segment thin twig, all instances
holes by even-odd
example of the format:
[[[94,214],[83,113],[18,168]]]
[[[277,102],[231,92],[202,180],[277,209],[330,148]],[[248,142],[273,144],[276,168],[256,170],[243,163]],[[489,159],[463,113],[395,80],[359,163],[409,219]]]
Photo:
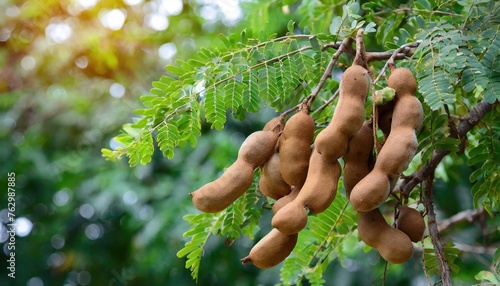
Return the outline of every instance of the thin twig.
[[[428,218],[428,228],[429,232],[436,256],[440,266],[442,283],[445,286],[452,286],[451,277],[451,272],[448,264],[445,258],[443,247],[443,245],[440,240],[440,235],[438,229],[435,211],[434,210],[432,188],[434,177],[434,172],[426,178],[425,185],[425,191],[423,199],[425,207],[427,212]]]
[[[398,56],[402,54],[406,56],[407,55],[412,55],[412,49],[417,47],[423,42],[419,40],[414,42],[403,45],[390,54],[386,63],[375,80],[374,79],[374,84],[376,84],[380,79],[382,75],[384,75],[387,68],[388,67],[394,66],[394,62],[398,57]],[[367,62],[369,62],[375,60],[379,60],[379,58],[377,58],[373,57],[372,53],[367,53],[366,58],[367,56]],[[388,56],[388,53],[380,53],[382,54],[378,54],[378,56]]]
[[[479,254],[494,255],[494,254],[499,247],[498,245],[482,246],[475,245],[471,245],[454,242],[453,243],[454,247],[462,252],[467,253],[475,254]],[[419,245],[414,245],[414,251],[417,252],[424,252],[424,247]],[[423,265],[424,265],[425,268],[425,262]]]
[[[339,95],[340,90],[338,88],[333,95],[333,96],[328,99],[328,100],[324,102],[324,104],[314,110],[311,114],[312,115],[316,114],[316,113],[320,112],[333,102]]]
[[[438,227],[439,232],[442,233],[455,225],[463,222],[467,222],[471,223],[477,220],[483,218],[486,213],[484,208],[481,208],[477,210],[466,210],[458,213],[446,219],[441,221]]]
[[[307,106],[310,108],[313,102],[319,93],[326,81],[331,75],[332,71],[338,60],[341,54],[345,51],[346,47],[350,47],[354,39],[350,38],[345,38],[342,42],[337,51],[333,55],[331,60],[325,70],[318,84],[312,92],[306,99],[305,102],[307,102]]]

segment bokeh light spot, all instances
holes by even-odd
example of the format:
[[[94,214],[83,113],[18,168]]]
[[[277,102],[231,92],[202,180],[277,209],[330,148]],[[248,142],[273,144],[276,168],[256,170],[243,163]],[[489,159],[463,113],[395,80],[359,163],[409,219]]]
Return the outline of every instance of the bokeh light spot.
[[[183,6],[183,4],[182,0],[162,0],[161,3],[161,7],[165,12],[168,15],[178,15],[182,12]]]
[[[132,191],[128,191],[123,195],[123,199],[124,203],[128,205],[132,205],[136,203],[138,199],[136,193]]]
[[[79,214],[84,218],[88,219],[92,218],[95,212],[93,207],[89,204],[84,204],[80,206],[79,210]]]
[[[110,86],[109,91],[112,97],[116,98],[120,98],[123,97],[126,91],[125,87],[122,85],[118,83],[114,83]]]
[[[89,285],[91,281],[91,274],[87,271],[81,271],[78,275],[78,283],[81,285]]]
[[[27,236],[31,231],[33,227],[33,224],[28,218],[24,217],[20,217],[16,219],[15,222],[16,235],[23,237]]]
[[[8,7],[5,11],[5,14],[9,17],[17,17],[19,15],[20,11],[20,9],[16,6],[12,6]]]
[[[89,9],[93,7],[97,4],[98,0],[78,0],[78,3],[85,9]]]
[[[167,44],[163,44],[158,50],[158,53],[160,57],[160,58],[168,60],[172,59],[177,53],[177,49],[175,44],[173,43],[165,43]]]
[[[162,31],[168,28],[169,24],[168,17],[159,13],[151,13],[145,16],[145,24],[157,31]]]
[[[45,30],[46,37],[57,43],[61,43],[65,41],[71,37],[72,31],[71,27],[67,24],[63,23],[52,23],[47,26]]]
[[[21,61],[21,67],[25,70],[30,70],[34,69],[36,65],[36,61],[34,57],[28,55],[28,56],[23,57]]]
[[[7,228],[2,224],[0,224],[0,243],[4,243],[9,238],[9,234],[7,232]]]
[[[53,195],[53,201],[55,205],[59,206],[63,206],[67,204],[71,199],[69,192],[65,189],[64,189],[57,192]]]
[[[139,4],[143,2],[143,0],[124,0],[124,3],[130,6],[138,5]]]
[[[47,265],[50,267],[56,268],[60,266],[64,263],[65,259],[65,257],[64,253],[60,252],[58,252],[51,254],[47,259]]]
[[[123,26],[126,19],[126,14],[124,10],[118,9],[115,9],[111,10],[104,10],[100,13],[99,18],[103,26],[113,30],[120,30]]]
[[[43,286],[44,284],[42,279],[38,277],[34,277],[28,280],[26,285],[29,286]]]
[[[87,67],[88,65],[88,58],[85,56],[81,56],[79,57],[75,60],[75,64],[78,68],[83,69]]]
[[[60,249],[64,247],[65,243],[65,238],[62,236],[57,234],[51,237],[51,245],[56,249]]]
[[[88,238],[92,240],[95,240],[101,237],[103,233],[102,229],[96,224],[89,224],[85,229],[85,233]]]

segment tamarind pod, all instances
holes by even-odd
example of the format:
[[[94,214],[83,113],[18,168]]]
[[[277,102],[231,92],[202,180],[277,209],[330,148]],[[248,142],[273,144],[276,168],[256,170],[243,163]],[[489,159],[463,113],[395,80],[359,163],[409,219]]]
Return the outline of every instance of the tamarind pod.
[[[415,96],[417,83],[415,78],[411,71],[405,68],[397,68],[392,70],[388,80],[388,86],[394,89],[396,93],[395,98],[392,124],[391,125],[391,129],[398,127],[411,128],[416,131],[420,129],[423,121],[423,112],[422,105],[419,100]]]
[[[355,185],[350,194],[349,200],[354,209],[359,212],[368,212],[377,208],[386,200],[390,193],[390,189],[391,185],[389,179],[385,173],[379,169],[375,167],[371,172],[367,174],[364,178]]]
[[[302,203],[295,198],[294,200],[285,205],[280,209],[276,212],[272,219],[271,224],[274,228],[278,229],[282,233],[288,235],[296,234],[297,233],[304,229],[307,224],[308,217],[307,219],[308,213],[306,207]]]
[[[249,135],[244,141],[240,147],[237,160],[243,161],[249,164],[254,169],[258,167],[263,165],[272,155],[274,153],[276,144],[279,136],[278,132],[268,131],[256,131]]]
[[[295,187],[292,186],[291,191],[289,194],[280,198],[273,203],[272,208],[273,213],[275,214],[283,207],[287,204],[294,200],[297,196],[300,190],[299,188]]]
[[[315,148],[319,154],[323,154],[326,158],[332,162],[343,156],[347,149],[348,141],[361,127],[365,119],[365,111],[364,107],[370,84],[370,78],[367,70],[358,65],[354,65],[345,70],[340,83],[339,99],[330,124],[317,135],[315,142]]]
[[[316,214],[322,212],[328,208],[334,199],[336,195],[341,169],[339,161],[332,162],[325,160],[323,155],[313,151],[311,158],[306,180],[300,191],[295,199],[278,210],[274,215],[271,223],[273,227],[286,234],[290,234],[297,233],[305,227],[307,223],[308,210],[312,213]]]
[[[321,213],[328,208],[336,196],[338,186],[338,182],[342,170],[340,164],[337,160],[331,161],[321,154],[313,151],[310,161],[310,165],[305,183],[298,195],[296,199],[302,203],[313,214]]]
[[[415,77],[409,69],[405,68],[396,68],[391,70],[390,75],[387,81],[390,88],[394,89],[396,94],[394,98],[400,97],[403,95],[415,95],[417,88],[417,82]]]
[[[314,130],[315,126],[313,118],[308,113],[308,109],[304,108],[289,118],[285,125],[279,141],[280,171],[284,180],[290,185],[301,187],[306,179],[307,171],[311,154],[311,143],[314,136]]]
[[[347,152],[343,155],[344,163],[344,178],[343,182],[347,197],[349,198],[351,191],[355,185],[371,171],[372,155],[374,144],[372,123],[372,120],[366,120],[363,124],[359,131],[353,136],[349,142]]]
[[[405,233],[388,225],[378,208],[365,213],[361,212],[359,213],[360,217],[358,223],[358,233],[361,240],[367,245],[377,249],[382,258],[391,263],[396,264],[402,263],[410,259],[413,254],[413,246],[411,241]]]
[[[395,95],[391,126],[389,135],[379,153],[373,170],[355,186],[351,192],[350,198],[353,206],[357,211],[366,212],[372,210],[377,207],[385,201],[397,179],[408,166],[414,156],[418,146],[418,143],[415,132],[421,127],[423,119],[423,110],[420,101],[415,97],[416,85],[416,81],[412,73],[408,69],[402,68],[392,70],[387,84],[396,91]],[[388,179],[390,182],[390,186],[386,190],[385,186]]]
[[[277,200],[282,197],[288,195],[291,191],[291,187],[283,179],[280,172],[280,158],[279,153],[275,152],[264,164],[262,168],[262,173],[259,182],[259,187],[261,192],[267,197]]]
[[[269,233],[260,240],[251,250],[248,256],[241,259],[242,264],[250,262],[260,268],[268,268],[276,266],[286,258],[293,250],[297,242],[298,234],[286,235],[280,232],[276,229],[272,229]]]
[[[265,131],[276,131],[276,130],[277,128],[280,132],[282,128],[281,128],[283,118],[281,116],[277,116],[268,121],[264,126],[262,130]]]
[[[417,151],[418,143],[416,135],[412,129],[402,128],[401,129],[393,130],[387,139],[379,153],[375,167],[376,168],[383,171],[390,179],[399,177],[403,171],[407,169],[409,164]]]
[[[209,213],[215,213],[223,210],[249,189],[253,181],[253,167],[241,160],[237,160],[217,179],[204,185],[190,194],[194,205],[198,210]]]
[[[416,242],[421,241],[425,231],[425,222],[422,216],[418,210],[411,208],[407,206],[401,206],[399,209],[399,213],[397,221],[397,228],[403,232],[409,237],[411,241]]]

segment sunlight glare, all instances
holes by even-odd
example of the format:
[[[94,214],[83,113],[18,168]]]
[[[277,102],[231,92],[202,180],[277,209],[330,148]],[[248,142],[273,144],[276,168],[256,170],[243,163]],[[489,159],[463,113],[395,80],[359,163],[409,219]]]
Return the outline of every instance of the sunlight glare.
[[[124,3],[130,6],[138,5],[139,4],[143,2],[143,0],[124,0]]]
[[[114,83],[110,86],[109,91],[112,97],[116,98],[120,98],[123,97],[126,91],[125,87],[122,85],[118,83]]]
[[[6,9],[5,12],[6,15],[13,18],[18,16],[20,12],[20,10],[17,6],[13,5],[15,6],[11,6]]]
[[[24,217],[20,217],[16,219],[14,223],[16,225],[15,230],[16,228],[16,235],[23,237],[27,236],[31,231],[33,227],[33,224],[28,218]]]
[[[104,10],[99,14],[99,18],[103,26],[113,30],[120,30],[123,26],[126,19],[126,12],[120,9],[114,9],[112,10]]]
[[[167,16],[163,15],[159,13],[151,13],[147,15],[146,14],[145,20],[144,20],[147,25],[153,29],[157,31],[162,31],[168,28],[169,24],[169,20],[168,20]]]
[[[233,25],[237,23],[242,16],[242,12],[238,0],[228,0],[224,1],[217,1],[217,3],[224,16],[223,21],[225,24],[229,25]]]
[[[57,43],[61,43],[65,41],[70,37],[72,33],[72,29],[71,28],[68,24],[64,23],[52,23],[47,26],[45,30],[46,37],[51,39],[52,40]]]
[[[88,58],[85,56],[81,56],[79,57],[75,60],[75,64],[78,68],[82,69],[85,69],[88,65]]]
[[[179,15],[182,11],[183,7],[183,3],[182,0],[161,0],[161,9],[164,10],[165,14],[168,15]]]
[[[97,4],[98,0],[78,0],[78,3],[85,9],[89,9],[93,7]]]
[[[158,50],[158,55],[159,53],[160,58],[168,60],[172,59],[176,54],[177,53],[177,49],[175,44],[173,43],[165,43],[167,44],[163,44]]]
[[[24,57],[23,57],[21,61],[21,67],[25,70],[31,70],[35,68],[36,64],[36,59],[33,57],[29,55],[28,55]]]

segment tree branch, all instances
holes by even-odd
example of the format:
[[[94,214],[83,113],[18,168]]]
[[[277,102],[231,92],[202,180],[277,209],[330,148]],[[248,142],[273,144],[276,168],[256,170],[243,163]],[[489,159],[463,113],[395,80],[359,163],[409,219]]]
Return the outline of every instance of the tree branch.
[[[408,197],[414,187],[423,181],[436,171],[435,170],[444,157],[450,153],[450,150],[435,149],[429,161],[425,163],[419,171],[405,178],[404,179],[400,186],[400,190],[403,196]],[[457,127],[457,135],[448,137],[458,139],[465,137],[468,132],[492,109],[494,105],[498,105],[499,100],[492,104],[484,100],[482,100],[465,116],[461,119]]]
[[[344,52],[349,48],[352,49],[351,45],[354,39],[350,38],[345,38],[342,42],[332,57],[332,58],[325,70],[318,84],[309,96],[305,98],[302,104],[307,104],[308,108],[310,108],[312,104],[316,97],[319,93],[327,79],[331,76],[332,71],[337,62],[340,55]]]
[[[376,53],[367,53],[366,56],[367,63],[372,61],[379,60],[388,59],[386,63],[375,80],[374,81],[374,85],[378,82],[381,76],[385,74],[387,67],[394,67],[394,60],[402,58],[413,55],[413,49],[419,46],[422,41],[417,41],[410,43],[404,45],[392,52]]]
[[[423,200],[427,212],[428,220],[428,228],[431,239],[436,255],[438,261],[441,269],[441,273],[442,283],[445,286],[452,286],[451,278],[450,269],[445,257],[443,246],[440,240],[440,235],[438,229],[437,223],[432,196],[432,188],[434,177],[434,173],[432,173],[426,178],[425,185],[425,190]]]
[[[471,223],[477,220],[479,220],[483,218],[485,214],[486,213],[484,208],[482,208],[478,210],[466,210],[456,214],[446,219],[441,221],[438,226],[438,229],[440,233],[442,233],[450,228],[455,225],[463,222],[467,222]]]

